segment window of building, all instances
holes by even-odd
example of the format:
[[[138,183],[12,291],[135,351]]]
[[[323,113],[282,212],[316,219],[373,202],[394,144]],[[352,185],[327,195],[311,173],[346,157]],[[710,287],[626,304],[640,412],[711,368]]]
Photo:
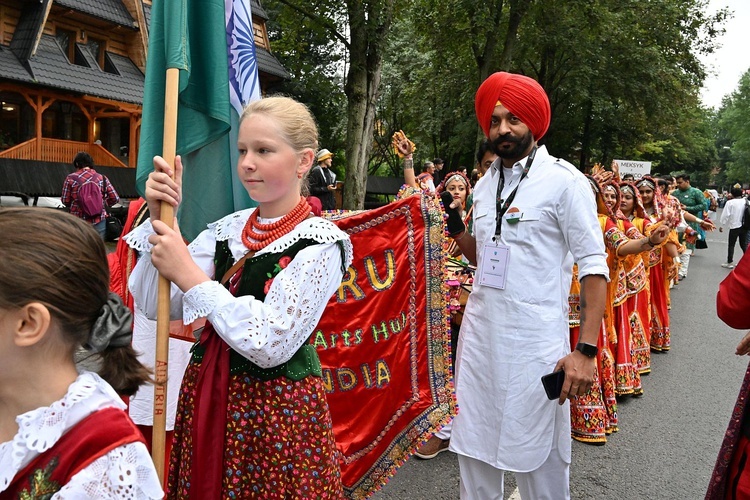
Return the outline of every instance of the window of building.
[[[42,121],[42,133],[43,137],[57,139],[85,142],[87,141],[87,120],[77,105],[71,102],[58,100],[46,109],[43,114]]]
[[[29,104],[20,94],[13,92],[0,92],[0,150],[4,150],[24,142],[34,137],[35,129],[35,113]]]
[[[105,72],[117,75],[120,75],[120,73],[114,64],[109,54],[105,53],[104,58],[104,66],[103,68]]]
[[[90,52],[97,62],[100,68],[104,69],[105,63],[106,41],[89,36],[87,44]]]
[[[56,30],[56,34],[55,37],[63,52],[70,61],[74,60],[75,56],[75,44],[76,36],[75,32],[68,30],[63,29],[58,27]]]
[[[74,48],[74,59],[71,60],[73,63],[79,66],[90,67],[90,66],[85,57],[81,51],[80,47],[76,44]]]
[[[76,43],[77,37],[77,33],[72,30],[67,30],[63,28],[57,27],[55,37],[60,47],[70,62],[77,65],[89,67],[88,63],[78,47]]]
[[[89,36],[87,45],[91,53],[96,60],[100,67],[104,65],[103,64],[104,42]]]

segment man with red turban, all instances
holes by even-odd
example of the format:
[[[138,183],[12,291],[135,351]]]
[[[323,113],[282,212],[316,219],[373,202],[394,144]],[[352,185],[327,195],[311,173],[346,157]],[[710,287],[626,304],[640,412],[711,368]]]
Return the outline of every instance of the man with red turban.
[[[474,188],[474,234],[469,234],[453,213],[452,204],[448,209],[448,229],[466,257],[478,266],[462,324],[457,351],[456,390],[460,410],[453,424],[450,449],[458,454],[461,476],[461,499],[503,498],[504,471],[515,471],[519,490],[523,499],[548,498],[569,498],[569,469],[571,450],[569,398],[585,394],[591,386],[596,368],[597,340],[604,309],[608,268],[593,194],[584,175],[568,162],[551,156],[545,147],[537,144],[550,125],[550,106],[545,91],[533,78],[502,72],[491,75],[478,89],[475,103],[478,122],[499,157]],[[578,264],[581,287],[581,341],[571,353],[568,330],[568,296],[574,262]],[[562,390],[556,402],[548,400],[540,377],[563,369]]]

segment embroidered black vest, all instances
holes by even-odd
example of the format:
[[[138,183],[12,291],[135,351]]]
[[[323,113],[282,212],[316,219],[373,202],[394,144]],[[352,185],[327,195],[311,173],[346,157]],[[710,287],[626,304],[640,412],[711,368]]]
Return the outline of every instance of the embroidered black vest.
[[[311,239],[300,239],[282,252],[267,253],[249,258],[245,261],[235,296],[251,295],[261,301],[265,300],[268,281],[273,279],[302,249],[319,243]],[[231,348],[230,355],[230,374],[246,373],[261,380],[272,380],[283,376],[293,380],[300,380],[310,375],[321,377],[322,373],[320,361],[314,346],[309,344],[309,338],[287,362],[272,368],[262,368]],[[233,264],[234,260],[227,241],[217,241],[215,258],[215,279],[220,280]],[[200,364],[206,349],[197,342],[193,348],[193,363]],[[229,289],[229,281],[224,285]]]

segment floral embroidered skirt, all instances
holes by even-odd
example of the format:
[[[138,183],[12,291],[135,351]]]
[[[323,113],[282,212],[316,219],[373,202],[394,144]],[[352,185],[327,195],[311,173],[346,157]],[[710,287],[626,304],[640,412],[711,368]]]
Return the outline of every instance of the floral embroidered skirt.
[[[230,375],[224,453],[222,499],[338,499],[343,497],[340,474],[339,455],[335,446],[329,409],[320,378],[312,376],[296,381],[282,377],[266,382],[241,373],[236,375]],[[189,498],[192,456],[192,434],[196,387],[199,365],[190,363],[182,383],[169,471],[168,498],[182,499]]]
[[[603,327],[599,333],[597,363],[597,368],[591,389],[585,395],[574,397],[571,401],[571,432],[573,439],[581,442],[593,444],[603,444],[607,441],[606,436],[618,430],[617,403],[615,393],[615,367],[614,358],[609,348]],[[577,345],[580,332],[579,327],[572,327],[571,332],[571,345]]]
[[[633,296],[628,299],[632,312],[629,319],[633,349],[633,364],[640,375],[651,373],[650,337],[651,313],[650,308],[649,289],[645,288]]]
[[[668,283],[665,282],[663,270],[660,266],[655,266],[650,269],[651,311],[651,328],[650,345],[652,350],[661,352],[669,350],[671,343],[670,320],[667,302],[668,300]]]
[[[633,362],[633,339],[631,329],[630,318],[632,311],[629,307],[635,304],[627,301],[622,304],[614,308],[615,324],[617,339],[617,343],[615,347],[615,391],[617,396],[636,394],[642,394],[642,386],[639,374]]]

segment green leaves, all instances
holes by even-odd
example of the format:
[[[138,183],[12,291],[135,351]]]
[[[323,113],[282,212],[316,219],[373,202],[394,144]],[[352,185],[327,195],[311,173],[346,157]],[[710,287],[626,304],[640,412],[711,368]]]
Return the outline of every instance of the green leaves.
[[[702,108],[698,96],[706,71],[696,55],[713,52],[728,11],[708,12],[708,0],[458,0],[451,2],[436,0],[315,0],[311,2],[264,1],[272,19],[269,23],[274,51],[296,79],[280,88],[309,104],[321,125],[321,144],[341,152],[347,143],[348,169],[361,158],[363,149],[353,143],[369,140],[346,119],[369,120],[347,95],[372,96],[376,110],[365,167],[351,172],[359,178],[370,173],[400,175],[399,163],[389,148],[391,133],[402,128],[417,145],[415,164],[437,157],[445,158],[449,169],[472,165],[475,148],[482,138],[474,114],[474,94],[481,81],[493,71],[506,70],[526,74],[540,81],[551,99],[552,125],[544,140],[551,152],[582,167],[598,162],[607,164],[615,157],[653,161],[661,174],[686,169],[708,183],[712,170],[721,163],[716,151],[716,128],[712,111]],[[748,123],[739,99],[721,115],[727,132],[732,131],[732,156],[726,163],[733,165],[743,157],[741,123]],[[386,45],[368,45],[360,35],[364,32]],[[394,19],[383,38],[377,37],[387,25],[391,15]],[[308,14],[289,7],[297,2]],[[342,44],[339,38],[344,33],[350,44]],[[333,168],[341,168],[345,161],[336,161]]]
[[[723,141],[719,142],[722,159],[726,169],[726,180],[731,184],[736,182],[745,183],[750,179],[750,69],[748,69],[741,78],[736,90],[724,100],[718,119],[720,136]]]

